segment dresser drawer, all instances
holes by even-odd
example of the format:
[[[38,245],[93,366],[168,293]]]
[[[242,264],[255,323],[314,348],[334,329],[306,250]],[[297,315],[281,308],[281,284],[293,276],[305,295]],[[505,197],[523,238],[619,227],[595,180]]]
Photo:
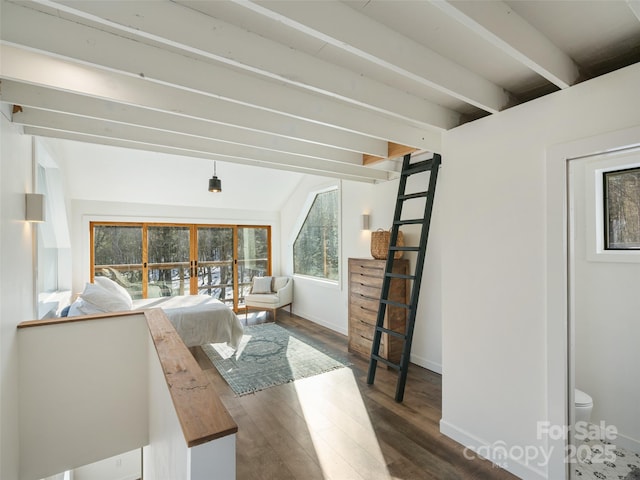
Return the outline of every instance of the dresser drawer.
[[[356,353],[368,358],[370,357],[372,345],[372,340],[366,338],[360,335],[354,333],[349,336],[348,348],[350,352]],[[379,354],[384,354],[385,348],[384,341],[381,341],[380,349],[379,350]]]
[[[349,271],[354,274],[369,276],[374,277],[382,278],[384,272],[385,266],[384,261],[371,260],[367,259],[350,259],[349,264]]]
[[[369,323],[375,323],[377,316],[379,305],[379,300],[375,300],[357,295],[350,295],[349,303],[350,301],[349,309],[350,315],[354,316]]]
[[[349,308],[349,351],[359,354],[366,358],[370,357],[382,286],[386,261],[373,259],[356,259],[350,258],[349,263],[348,284],[349,292],[348,296]],[[400,339],[382,334],[379,355],[397,363],[399,360],[402,343]],[[404,331],[407,313],[406,309],[388,305],[385,317],[384,326],[399,331]],[[402,303],[407,303],[408,281],[400,279],[393,279],[390,285],[389,298],[394,301]],[[394,261],[394,273],[407,273],[409,264],[406,259]]]
[[[374,340],[373,339],[374,329],[375,328],[374,324],[362,321],[354,318],[350,325],[350,331],[354,334],[362,337],[370,341]]]
[[[382,277],[377,278],[366,275],[362,275],[358,273],[352,273],[349,278],[349,289],[353,292],[360,293],[370,297],[379,298],[382,290]]]

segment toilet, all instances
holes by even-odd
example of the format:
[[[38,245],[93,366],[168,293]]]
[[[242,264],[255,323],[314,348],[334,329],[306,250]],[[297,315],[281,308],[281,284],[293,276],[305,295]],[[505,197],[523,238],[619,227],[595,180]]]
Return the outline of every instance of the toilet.
[[[586,393],[576,388],[574,393],[575,407],[575,421],[576,423],[580,421],[589,422],[591,417],[591,413],[593,408],[593,401],[591,397]]]

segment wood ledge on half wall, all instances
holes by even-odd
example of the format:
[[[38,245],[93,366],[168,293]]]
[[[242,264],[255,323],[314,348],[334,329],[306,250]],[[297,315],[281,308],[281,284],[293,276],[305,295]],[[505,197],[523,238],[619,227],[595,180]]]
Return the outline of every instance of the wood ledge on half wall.
[[[173,403],[176,413],[181,425],[186,444],[190,448],[230,435],[237,433],[238,429],[237,425],[223,404],[213,387],[163,311],[158,308],[153,309],[70,317],[25,321],[17,325],[18,329],[83,321],[95,321],[103,319],[144,314]]]

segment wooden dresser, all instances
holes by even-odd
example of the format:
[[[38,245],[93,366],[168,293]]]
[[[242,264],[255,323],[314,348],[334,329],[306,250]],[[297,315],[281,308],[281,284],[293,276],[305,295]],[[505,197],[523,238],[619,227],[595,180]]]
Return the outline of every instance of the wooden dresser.
[[[349,294],[348,313],[349,320],[348,333],[348,348],[350,352],[360,354],[367,358],[370,358],[374,329],[376,321],[386,260],[349,258],[348,269]],[[403,340],[383,333],[379,355],[399,364]],[[403,308],[387,305],[384,327],[400,332],[405,333],[406,318],[408,310]],[[409,289],[408,280],[400,279],[391,279],[389,299],[401,303],[408,303]],[[394,263],[394,273],[409,274],[409,262],[405,259],[396,259]]]

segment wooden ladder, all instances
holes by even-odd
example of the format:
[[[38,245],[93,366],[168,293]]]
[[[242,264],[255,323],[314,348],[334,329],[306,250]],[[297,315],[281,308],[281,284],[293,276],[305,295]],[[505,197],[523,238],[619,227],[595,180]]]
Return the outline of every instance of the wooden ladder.
[[[396,402],[402,402],[404,394],[419,296],[436,185],[441,158],[440,154],[434,154],[431,159],[411,163],[411,154],[404,155],[393,222],[392,226],[383,282],[370,359],[367,381],[370,385],[374,383],[377,363],[381,362],[398,371],[398,378],[395,398]],[[402,339],[403,344],[399,365],[379,355],[382,333]],[[387,305],[406,309],[408,313],[405,332],[399,332],[383,327]],[[393,273],[394,258],[397,251],[408,252],[418,252],[414,272],[409,274],[403,274]],[[390,286],[392,279],[412,280],[410,295],[410,303],[406,304],[389,300]],[[402,225],[422,225],[418,246],[399,246],[397,242],[399,229]],[[424,215],[420,218],[402,219],[402,212],[406,201],[421,198],[425,199]],[[410,176],[430,171],[427,190],[410,193],[406,193],[407,181]]]

